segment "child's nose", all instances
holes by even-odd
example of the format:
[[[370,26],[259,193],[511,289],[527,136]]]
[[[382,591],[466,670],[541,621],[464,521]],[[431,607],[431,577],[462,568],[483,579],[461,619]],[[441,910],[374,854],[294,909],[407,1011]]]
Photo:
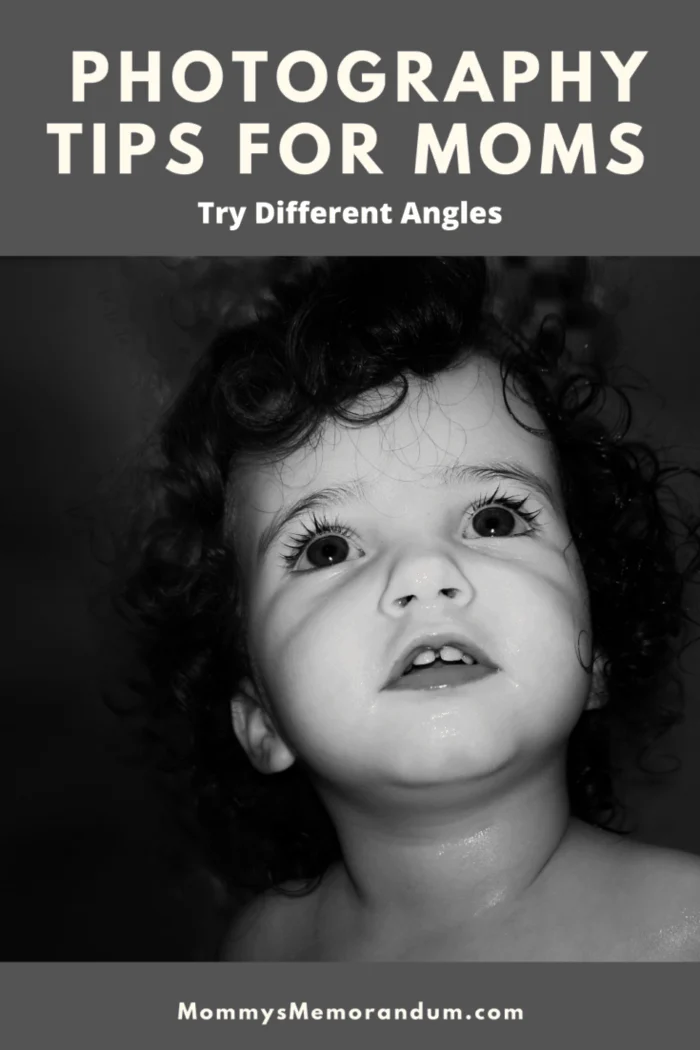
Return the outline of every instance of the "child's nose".
[[[380,610],[391,616],[401,615],[402,610],[411,604],[428,609],[438,609],[444,605],[462,607],[470,603],[474,596],[474,588],[462,570],[448,554],[408,552],[394,563],[380,601]]]

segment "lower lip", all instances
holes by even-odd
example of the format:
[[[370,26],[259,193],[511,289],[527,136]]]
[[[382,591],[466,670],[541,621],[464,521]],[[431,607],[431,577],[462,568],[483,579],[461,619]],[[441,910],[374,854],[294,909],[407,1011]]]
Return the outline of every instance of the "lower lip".
[[[481,664],[468,664],[460,663],[453,666],[437,666],[431,665],[403,676],[388,686],[386,690],[414,691],[429,691],[440,690],[457,687],[477,681],[495,673],[497,669]]]

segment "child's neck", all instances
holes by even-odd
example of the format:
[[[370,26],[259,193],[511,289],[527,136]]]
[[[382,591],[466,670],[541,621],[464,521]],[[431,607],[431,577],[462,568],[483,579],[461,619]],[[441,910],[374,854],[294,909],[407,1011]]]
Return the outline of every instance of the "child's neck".
[[[330,803],[343,848],[344,864],[332,877],[334,902],[358,920],[363,916],[399,929],[405,920],[430,926],[458,923],[479,926],[495,915],[529,899],[536,902],[547,875],[545,871],[561,845],[569,824],[563,758],[505,790],[495,791],[477,801],[456,798],[450,808],[430,806],[427,801],[419,813],[398,806],[389,812],[354,807],[335,799]]]

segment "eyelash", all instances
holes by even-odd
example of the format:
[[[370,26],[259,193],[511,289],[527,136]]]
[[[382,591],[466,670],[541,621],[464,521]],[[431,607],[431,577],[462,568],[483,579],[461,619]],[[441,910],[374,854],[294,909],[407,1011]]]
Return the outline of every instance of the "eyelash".
[[[339,519],[330,520],[324,516],[313,514],[311,525],[302,524],[303,532],[291,536],[284,545],[290,552],[282,555],[283,562],[292,569],[298,562],[311,542],[323,535],[340,536],[349,540],[358,539],[353,530],[341,523]],[[470,506],[470,520],[481,510],[487,507],[496,505],[504,507],[521,518],[529,527],[528,534],[540,531],[537,521],[542,510],[528,510],[524,509],[529,497],[515,498],[497,488],[491,495],[482,497]]]

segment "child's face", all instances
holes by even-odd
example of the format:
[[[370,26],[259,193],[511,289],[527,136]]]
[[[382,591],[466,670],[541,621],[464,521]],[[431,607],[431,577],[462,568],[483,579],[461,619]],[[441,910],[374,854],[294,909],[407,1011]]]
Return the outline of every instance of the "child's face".
[[[563,510],[552,448],[547,440],[529,433],[507,412],[497,365],[474,358],[429,386],[415,380],[402,407],[383,422],[355,429],[328,424],[317,442],[277,464],[251,464],[237,471],[233,530],[246,585],[248,645],[257,691],[292,751],[305,759],[311,770],[338,788],[446,783],[525,767],[562,747],[584,706],[589,689],[590,627],[585,583]],[[518,418],[534,426],[542,425],[533,411],[511,397]],[[415,655],[424,668],[401,675]],[[447,643],[443,662],[432,655]]]

